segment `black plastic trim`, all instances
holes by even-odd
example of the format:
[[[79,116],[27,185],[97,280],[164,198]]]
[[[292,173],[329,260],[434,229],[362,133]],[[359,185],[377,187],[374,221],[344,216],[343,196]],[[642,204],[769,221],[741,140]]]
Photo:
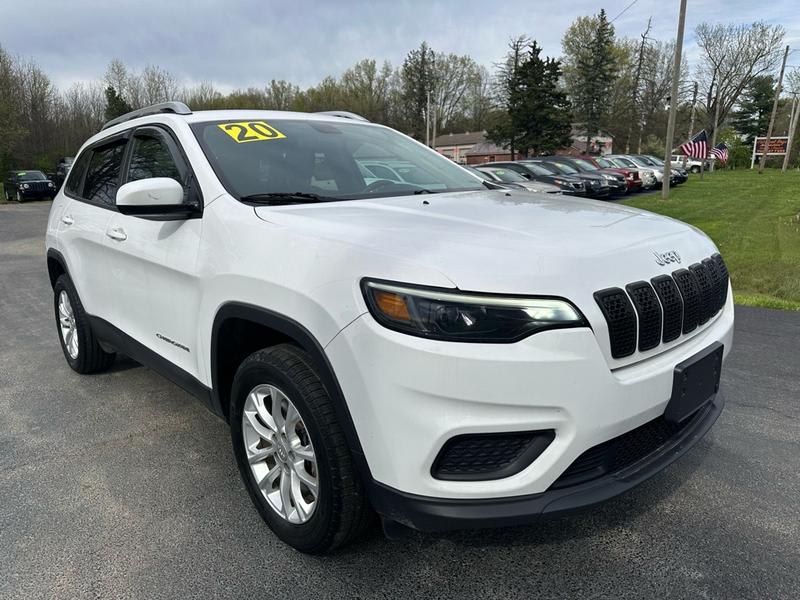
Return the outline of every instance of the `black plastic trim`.
[[[450,499],[429,497],[406,493],[373,481],[369,487],[370,499],[377,512],[387,518],[422,531],[439,531],[459,529],[517,526],[535,522],[545,517],[580,511],[624,493],[661,471],[689,450],[707,433],[721,413],[725,402],[721,391],[705,409],[704,415],[655,453],[622,470],[582,484],[532,495],[505,498],[483,499]]]
[[[202,401],[209,408],[213,410],[211,390],[201,382],[185,371],[136,340],[104,319],[88,314],[89,321],[93,332],[99,340],[119,351],[168,379]]]
[[[229,302],[221,306],[216,315],[213,323],[211,340],[212,410],[220,416],[224,416],[218,383],[218,360],[217,351],[220,329],[226,320],[232,318],[248,320],[268,327],[292,339],[311,356],[314,361],[325,388],[333,402],[337,418],[342,428],[359,472],[365,482],[371,481],[372,477],[351,415],[337,378],[322,346],[306,328],[295,320],[265,308],[238,302]]]
[[[454,436],[445,442],[433,463],[431,470],[432,477],[442,480],[469,481],[483,481],[500,479],[511,476],[522,471],[535,461],[555,439],[555,429],[544,430],[509,432],[485,433],[471,433]],[[511,436],[527,436],[531,438],[524,450],[510,462],[502,467],[497,469],[478,472],[462,473],[448,472],[442,467],[450,450],[460,442],[467,439],[474,439],[495,440],[499,443]]]

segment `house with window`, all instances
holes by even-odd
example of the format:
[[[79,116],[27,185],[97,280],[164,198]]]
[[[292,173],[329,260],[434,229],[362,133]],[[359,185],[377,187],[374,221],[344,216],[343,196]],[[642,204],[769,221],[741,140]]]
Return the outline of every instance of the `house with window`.
[[[467,164],[466,153],[476,145],[485,141],[486,131],[479,132],[451,133],[437,136],[434,141],[434,149],[441,154],[460,164]]]

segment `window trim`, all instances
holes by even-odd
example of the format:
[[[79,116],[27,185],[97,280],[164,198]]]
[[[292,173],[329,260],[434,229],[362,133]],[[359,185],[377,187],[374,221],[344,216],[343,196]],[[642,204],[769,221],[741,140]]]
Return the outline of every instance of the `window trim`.
[[[77,159],[82,158],[85,153],[89,152],[93,153],[97,150],[124,141],[125,147],[124,146],[120,167],[120,173],[117,182],[117,190],[120,187],[123,173],[123,169],[128,151],[130,134],[132,130],[127,130],[102,139],[88,146],[78,155]],[[64,195],[74,200],[93,206],[116,212],[119,212],[115,204],[108,204],[91,200],[83,196],[86,177],[91,163],[91,156],[90,156],[85,168],[80,175],[80,182],[77,186],[81,194],[75,194],[69,193],[65,184],[63,187]]]
[[[73,166],[85,154],[115,143],[124,139],[125,143],[117,189],[127,182],[128,170],[132,148],[131,140],[139,129],[154,129],[171,141],[179,156],[186,170],[186,179],[183,183],[184,187],[190,184],[198,203],[192,215],[188,217],[177,215],[160,215],[156,216],[142,215],[135,215],[140,218],[159,220],[165,220],[179,218],[201,218],[204,208],[204,200],[202,190],[191,163],[177,136],[169,126],[162,123],[145,123],[103,138],[85,147],[73,160]],[[66,181],[63,187],[63,194],[73,200],[115,212],[119,213],[116,203],[116,197],[113,205],[95,202],[83,197],[83,188],[91,157],[81,175],[78,187],[80,195],[69,193],[66,187]],[[174,159],[173,149],[168,147]]]

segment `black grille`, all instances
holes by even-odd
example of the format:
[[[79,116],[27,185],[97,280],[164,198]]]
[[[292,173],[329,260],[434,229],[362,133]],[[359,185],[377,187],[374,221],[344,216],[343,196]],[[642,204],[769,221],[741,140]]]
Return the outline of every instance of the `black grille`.
[[[670,423],[662,416],[624,434],[593,447],[581,454],[553,484],[551,488],[558,489],[586,482],[621,470],[656,452],[678,435],[688,426],[704,416],[711,407],[707,405],[693,417],[676,424]]]
[[[596,292],[594,296],[607,323],[612,358],[622,358],[633,354],[638,346],[639,351],[647,351],[663,343],[671,342],[703,325],[724,308],[727,298],[729,275],[723,259],[718,253],[685,269],[680,269],[669,275],[663,275],[653,278],[650,283],[641,281],[626,285],[625,290],[618,288],[609,288]]]
[[[35,181],[33,182],[29,182],[30,190],[36,192],[45,192],[49,190],[49,186],[48,182],[41,182]]]
[[[681,293],[684,305],[683,324],[683,333],[686,334],[696,329],[700,316],[702,298],[699,286],[695,277],[691,272],[685,269],[675,271],[672,275]]]
[[[434,478],[449,480],[487,480],[507,477],[521,471],[540,455],[556,436],[553,430],[523,432],[459,435],[447,441],[439,452],[431,470]]]
[[[700,325],[705,324],[713,314],[713,305],[714,285],[710,274],[705,266],[699,262],[690,266],[689,269],[696,277],[699,287],[701,295],[701,299],[698,323]]]
[[[608,324],[610,343],[612,357],[619,358],[632,355],[636,348],[636,317],[632,306],[625,292],[619,288],[610,288],[602,291],[595,292],[594,296]]]
[[[673,279],[667,275],[662,275],[651,280],[656,293],[661,303],[663,310],[663,342],[669,342],[678,338],[681,334],[683,307],[683,302],[679,291]]]
[[[638,347],[640,351],[652,349],[660,343],[662,326],[662,311],[660,303],[649,283],[642,281],[625,286],[632,301],[638,317]]]
[[[729,273],[727,268],[721,255],[715,253],[712,257],[717,266],[718,273],[720,277],[720,288],[721,292],[720,299],[720,309],[723,308],[727,300],[728,287],[729,283]]]

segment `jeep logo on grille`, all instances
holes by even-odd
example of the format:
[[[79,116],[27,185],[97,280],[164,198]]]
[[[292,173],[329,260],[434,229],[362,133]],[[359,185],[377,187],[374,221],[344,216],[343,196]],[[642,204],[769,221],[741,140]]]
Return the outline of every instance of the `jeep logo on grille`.
[[[681,263],[681,258],[679,254],[675,251],[670,251],[661,253],[653,251],[657,264],[663,266],[672,263]]]

